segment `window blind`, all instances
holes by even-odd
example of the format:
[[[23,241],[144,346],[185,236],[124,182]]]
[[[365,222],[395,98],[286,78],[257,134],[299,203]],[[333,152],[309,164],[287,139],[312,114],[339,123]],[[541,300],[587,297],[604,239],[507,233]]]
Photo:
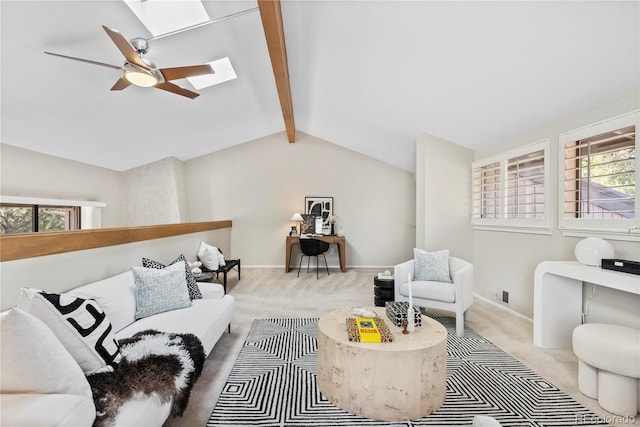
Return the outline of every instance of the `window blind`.
[[[635,144],[636,131],[635,126],[633,125],[590,137],[566,143],[564,147],[564,218],[609,219],[635,219],[636,143]]]
[[[507,160],[505,185],[506,189],[505,214],[506,218],[516,218],[529,219],[544,218],[545,210],[545,170],[544,165],[545,161],[544,150],[537,151],[513,158]]]
[[[480,218],[496,219],[500,217],[500,205],[501,199],[500,194],[501,188],[500,169],[501,171],[500,162],[497,162],[474,168],[473,199],[473,218]]]

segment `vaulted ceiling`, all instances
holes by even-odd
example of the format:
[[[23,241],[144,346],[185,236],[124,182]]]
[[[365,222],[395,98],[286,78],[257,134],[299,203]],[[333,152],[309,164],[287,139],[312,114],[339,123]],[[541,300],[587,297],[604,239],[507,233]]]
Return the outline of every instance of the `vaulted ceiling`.
[[[413,171],[416,136],[428,132],[472,149],[481,148],[531,129],[638,91],[640,76],[640,3],[636,1],[499,2],[471,1],[341,1],[283,0],[281,6],[293,110],[297,130]],[[44,55],[44,50],[120,66],[123,57],[100,26],[114,27],[128,38],[152,36],[122,1],[1,1],[1,142],[116,170],[124,170],[171,156],[185,160],[286,130],[261,19],[258,11],[152,42],[148,57],[160,67],[200,64],[228,56],[239,78],[197,91],[202,95],[193,100],[155,89],[132,87],[117,92],[109,90],[121,74],[116,70]],[[203,1],[211,19],[257,7],[257,1]]]

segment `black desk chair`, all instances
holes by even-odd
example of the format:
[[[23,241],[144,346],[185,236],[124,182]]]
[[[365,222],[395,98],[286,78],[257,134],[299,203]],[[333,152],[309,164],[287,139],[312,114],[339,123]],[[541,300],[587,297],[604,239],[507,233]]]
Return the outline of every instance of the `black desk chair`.
[[[300,260],[298,271],[298,276],[299,278],[301,264],[304,257],[307,256],[308,258],[307,272],[309,272],[310,257],[315,256],[316,258],[316,273],[318,279],[318,273],[319,268],[318,261],[318,256],[321,255],[324,257],[325,265],[328,274],[329,276],[329,271],[326,259],[325,253],[329,248],[329,243],[320,240],[308,238],[300,238],[299,242],[301,250],[303,254]]]

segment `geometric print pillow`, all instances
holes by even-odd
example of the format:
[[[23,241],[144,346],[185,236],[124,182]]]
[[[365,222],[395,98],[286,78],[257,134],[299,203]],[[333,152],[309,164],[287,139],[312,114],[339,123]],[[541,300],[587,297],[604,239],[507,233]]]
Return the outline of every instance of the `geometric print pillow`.
[[[185,278],[183,262],[180,262],[162,269],[139,267],[135,266],[131,267],[134,279],[136,307],[135,318],[139,319],[163,312],[174,310],[191,306],[192,302],[189,296]]]
[[[414,279],[418,281],[431,281],[452,283],[449,270],[449,249],[435,252],[428,252],[414,247]]]
[[[197,282],[190,269],[187,261],[185,256],[183,254],[167,265],[172,265],[178,262],[183,261],[185,264],[185,276],[190,299],[192,300],[197,299],[201,299],[202,295],[198,287]],[[168,266],[161,263],[147,258],[142,258],[142,263],[143,267],[148,268],[163,269]]]
[[[115,337],[112,326],[105,313],[95,300],[80,298],[72,295],[50,293],[31,288],[22,288],[18,307],[43,321],[73,357],[86,375],[98,372],[111,371],[117,366],[121,359],[119,343]]]

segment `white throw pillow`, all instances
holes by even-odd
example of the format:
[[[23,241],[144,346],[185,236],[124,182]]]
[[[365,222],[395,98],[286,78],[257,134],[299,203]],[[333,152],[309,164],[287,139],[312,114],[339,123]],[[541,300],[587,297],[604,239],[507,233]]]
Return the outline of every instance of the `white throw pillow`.
[[[220,265],[220,256],[222,255],[219,251],[217,247],[208,244],[204,242],[201,242],[198,252],[198,257],[205,267],[209,270],[217,270],[221,266],[225,266],[224,261],[224,257],[222,257],[223,263]]]
[[[0,383],[2,393],[20,393],[27,394],[36,393],[40,394],[51,393],[71,394],[92,397],[91,389],[80,367],[48,327],[39,319],[16,307],[0,315],[0,335],[3,341],[0,351],[0,358],[2,362],[2,368],[0,372]]]
[[[50,293],[31,288],[22,288],[18,307],[40,319],[52,330],[54,334],[81,367],[83,372],[87,375],[98,372],[111,371],[120,361],[121,357],[119,347],[111,324],[103,310],[95,300],[82,298],[69,294],[60,294]]]
[[[203,256],[204,261],[202,261],[205,267],[210,270],[216,270],[220,267],[218,254],[220,253],[216,247],[212,248],[208,247],[204,249]]]
[[[134,277],[136,300],[136,319],[144,318],[158,313],[188,307],[192,305],[184,272],[185,264],[182,260],[163,269],[139,267],[132,267],[132,272]]]
[[[449,270],[449,249],[435,252],[428,252],[414,247],[414,280],[421,281],[433,281],[450,283],[452,282]]]

